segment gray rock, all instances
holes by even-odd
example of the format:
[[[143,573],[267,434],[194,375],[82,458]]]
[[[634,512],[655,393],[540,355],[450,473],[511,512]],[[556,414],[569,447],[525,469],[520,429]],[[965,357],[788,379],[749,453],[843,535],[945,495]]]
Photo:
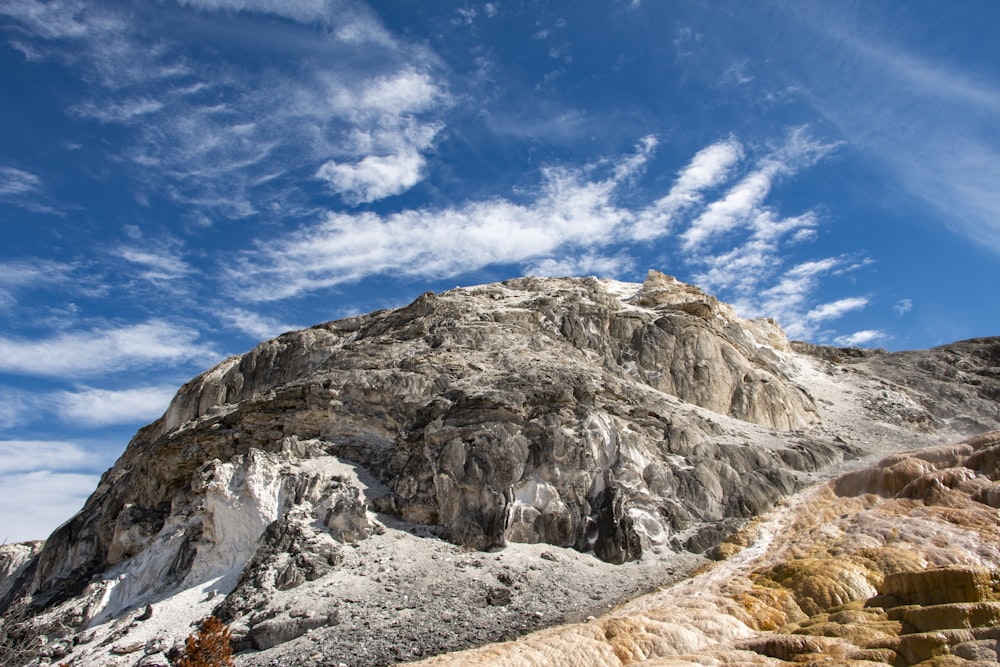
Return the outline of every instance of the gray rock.
[[[772,321],[741,321],[724,303],[653,271],[631,301],[621,299],[598,280],[522,280],[421,297],[408,307],[335,322],[278,337],[209,371],[183,386],[162,419],[141,430],[81,512],[52,536],[39,558],[33,589],[35,603],[43,606],[79,594],[94,574],[144,549],[178,508],[176,493],[192,488],[190,504],[197,507],[198,478],[215,474],[205,461],[231,461],[253,450],[298,457],[331,454],[357,462],[392,489],[377,507],[412,522],[439,525],[447,539],[479,549],[498,547],[512,539],[591,549],[615,561],[637,558],[643,538],[691,522],[752,515],[789,491],[790,478],[757,476],[737,489],[721,482],[736,479],[748,463],[781,472],[792,466],[770,454],[765,462],[728,459],[735,449],[718,450],[693,470],[670,465],[662,456],[700,457],[718,430],[711,419],[683,408],[689,404],[778,429],[800,428],[817,421],[816,406],[806,391],[788,380],[781,355],[789,351],[782,333]],[[362,540],[370,529],[357,493],[346,489],[332,500],[323,523],[340,541]],[[651,479],[660,487],[649,495],[642,530],[633,525],[636,492],[613,491],[628,477],[644,478],[635,459],[652,459]],[[182,580],[211,538],[192,524],[168,572],[170,579]],[[283,588],[299,585],[314,564],[297,563],[279,575]],[[657,519],[668,506],[669,522]]]
[[[344,553],[381,530],[373,511],[470,549],[489,550],[514,542],[541,543],[589,552],[612,564],[633,561],[649,550],[705,551],[823,470],[862,451],[823,428],[815,399],[795,380],[799,354],[812,354],[861,378],[884,381],[867,399],[867,419],[912,432],[933,431],[953,423],[972,430],[1000,426],[1000,340],[969,341],[921,353],[869,353],[789,343],[773,320],[743,320],[717,299],[655,271],[639,287],[601,280],[528,278],[422,296],[409,305],[289,332],[212,368],[181,387],[164,416],[138,432],[79,513],[0,577],[0,611],[28,599],[35,611],[65,604],[68,630],[80,629],[238,569],[241,577],[215,610],[225,620],[248,624],[239,645],[272,646],[303,634],[314,618],[289,618],[274,610],[274,601],[342,566]],[[130,586],[109,591],[104,576],[128,571]],[[502,593],[492,593],[494,606],[498,612],[509,608]],[[996,504],[993,492],[984,489],[981,502]]]
[[[300,637],[310,630],[326,626],[328,622],[327,617],[315,616],[304,618],[296,618],[284,617],[267,620],[254,625],[250,629],[250,639],[254,647],[260,650],[267,649]]]

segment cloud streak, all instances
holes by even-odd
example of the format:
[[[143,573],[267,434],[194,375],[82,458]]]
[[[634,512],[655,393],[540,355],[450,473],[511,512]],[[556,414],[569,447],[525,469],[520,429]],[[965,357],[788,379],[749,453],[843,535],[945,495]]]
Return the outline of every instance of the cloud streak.
[[[264,340],[276,337],[282,333],[298,330],[301,326],[282,322],[276,319],[264,316],[258,313],[243,309],[237,308],[235,309],[226,309],[220,312],[220,319],[228,326],[250,337],[260,340]]]
[[[37,470],[25,473],[0,474],[0,541],[14,542],[45,539],[52,531],[78,511],[98,484],[100,476],[95,474]]]
[[[17,294],[22,291],[47,286],[65,281],[72,270],[70,266],[56,262],[44,260],[36,260],[30,261],[18,260],[20,261],[0,262],[0,310],[12,307],[17,302]]]
[[[278,39],[246,45],[231,41],[221,44],[215,62],[208,63],[188,57],[182,36],[149,42],[140,17],[66,0],[44,3],[22,0],[0,10],[19,22],[21,37],[29,36],[40,57],[59,60],[90,84],[83,99],[67,107],[68,115],[124,128],[127,132],[114,157],[132,163],[135,177],[152,191],[165,194],[175,201],[198,209],[203,221],[219,215],[236,219],[271,212],[276,205],[288,216],[307,198],[301,193],[304,168],[354,205],[402,193],[427,176],[425,156],[443,127],[441,112],[451,104],[450,96],[434,74],[436,59],[423,47],[392,39],[371,13],[345,3],[304,0],[282,3],[259,0],[193,0],[182,5],[203,10],[267,13],[306,23],[323,22],[329,31],[298,33],[305,43],[297,47]],[[247,66],[248,55],[258,58],[260,50],[275,49],[275,57],[286,58],[296,48],[303,52],[293,73]],[[9,168],[0,174],[0,190],[21,191],[32,185],[31,174]],[[148,10],[179,11],[166,4]]]
[[[58,392],[55,397],[60,419],[65,422],[88,427],[98,427],[116,424],[147,423],[159,418],[167,408],[176,390],[174,386],[151,386],[114,390],[85,387],[72,391]]]
[[[0,198],[7,199],[17,196],[39,192],[41,189],[41,179],[36,175],[30,172],[12,167],[4,166],[0,168]]]
[[[855,260],[845,256],[821,258],[785,267],[787,249],[811,240],[820,221],[812,211],[783,219],[766,203],[773,184],[815,164],[837,146],[815,140],[802,128],[789,132],[785,141],[758,159],[750,161],[743,146],[733,137],[701,149],[677,174],[668,194],[633,208],[618,202],[645,169],[657,146],[656,137],[643,137],[632,154],[577,168],[542,167],[540,187],[526,202],[497,198],[469,202],[454,208],[407,210],[391,214],[329,212],[318,224],[307,226],[283,238],[260,243],[238,261],[231,274],[243,280],[238,296],[253,301],[270,301],[291,298],[375,276],[434,278],[469,274],[492,265],[519,264],[530,273],[550,275],[617,275],[634,267],[626,246],[671,238],[677,239],[698,284],[733,301],[743,316],[775,315],[794,337],[813,337],[824,323],[867,306],[867,296],[847,297],[816,305],[813,295],[825,278],[851,270]],[[721,189],[717,199],[707,197]]]
[[[611,174],[604,180],[588,179],[589,168],[577,169],[547,167],[542,170],[543,183],[533,200],[523,204],[500,198],[469,202],[458,208],[409,210],[389,215],[330,212],[320,224],[303,229],[282,240],[258,244],[257,249],[242,258],[233,273],[246,281],[240,295],[254,301],[276,300],[381,274],[440,278],[474,271],[489,265],[552,259],[548,264],[535,264],[555,268],[560,263],[549,256],[573,249],[599,249],[617,236],[634,237],[636,225],[657,215],[656,204],[637,215],[614,204],[614,190],[640,170],[656,145],[649,137],[638,145],[637,152],[605,167]]]
[[[895,43],[842,16],[841,12],[806,13],[794,8],[788,11],[802,22],[803,32],[816,42],[815,54],[837,53],[836,68],[824,57],[804,63],[806,98],[855,147],[880,164],[914,199],[932,204],[941,224],[1000,254],[1000,193],[995,184],[1000,181],[1000,115],[1000,82],[941,59],[919,56],[904,44]]]
[[[145,322],[121,327],[96,328],[85,332],[62,333],[48,338],[0,338],[0,372],[29,375],[63,377],[76,377],[100,374],[153,365],[172,365],[190,362],[203,363],[217,360],[220,356],[209,344],[200,342],[196,331],[162,320],[150,320]]]
[[[93,457],[81,447],[73,443],[58,441],[19,440],[0,440],[0,475],[43,470],[60,471],[76,469],[93,463]]]

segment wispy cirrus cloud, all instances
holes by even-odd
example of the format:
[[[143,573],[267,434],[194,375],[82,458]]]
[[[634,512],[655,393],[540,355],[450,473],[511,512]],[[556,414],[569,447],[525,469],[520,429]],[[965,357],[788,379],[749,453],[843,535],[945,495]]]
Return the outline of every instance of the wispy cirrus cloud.
[[[96,457],[85,448],[72,442],[39,440],[0,440],[0,542],[13,542],[42,539],[79,509],[98,483],[99,475],[90,473],[89,469],[96,463]]]
[[[872,29],[870,24],[844,11],[803,11],[802,7],[789,5],[784,11],[798,22],[797,31],[811,41],[807,56],[799,66],[804,99],[840,132],[853,147],[892,174],[894,181],[913,198],[933,205],[940,223],[995,252],[1000,252],[1000,193],[995,184],[1000,181],[1000,83],[986,66],[976,69],[949,59],[945,53],[917,52],[921,45],[890,39]]]
[[[239,308],[221,309],[219,313],[220,319],[227,325],[253,338],[264,340],[272,338],[289,331],[293,331],[303,328],[298,325],[285,323],[277,319],[263,315],[259,313]]]
[[[158,285],[170,285],[194,273],[194,269],[176,252],[164,249],[123,245],[112,249],[111,254],[141,268],[141,278]]]
[[[18,292],[25,290],[53,285],[67,280],[74,267],[69,265],[53,261],[35,259],[37,260],[18,260],[6,262],[0,262],[0,311],[16,304]]]
[[[306,226],[282,239],[272,239],[244,255],[231,271],[243,280],[239,295],[252,301],[280,300],[378,275],[442,277],[474,272],[490,265],[520,264],[530,273],[550,275],[617,275],[632,268],[632,255],[621,246],[672,238],[679,239],[682,260],[694,269],[696,283],[730,300],[745,316],[774,315],[796,338],[815,335],[822,324],[867,306],[868,297],[854,296],[816,304],[815,293],[825,279],[859,268],[853,257],[829,257],[786,265],[788,249],[813,239],[820,220],[812,211],[782,219],[766,202],[774,182],[813,165],[837,146],[815,140],[801,127],[756,161],[747,158],[745,148],[733,137],[701,149],[677,175],[667,194],[635,207],[623,206],[620,196],[646,167],[658,144],[655,137],[643,137],[632,154],[575,168],[542,167],[542,184],[527,202],[500,198],[467,202],[454,208],[409,210],[387,215],[330,212],[318,224]]]
[[[320,224],[305,227],[282,240],[261,243],[232,269],[246,282],[240,294],[253,301],[277,300],[379,274],[444,277],[477,270],[492,264],[530,262],[552,270],[569,264],[553,255],[565,255],[570,249],[587,257],[587,249],[598,250],[617,237],[632,238],[637,222],[655,216],[655,204],[640,215],[614,204],[615,189],[634,175],[655,148],[656,141],[643,139],[634,154],[603,166],[609,177],[595,180],[589,176],[592,166],[579,169],[548,167],[542,169],[543,183],[533,199],[526,204],[500,198],[468,202],[457,208],[408,210],[386,216],[330,212]],[[592,254],[590,265],[611,265]]]
[[[713,144],[699,151],[688,165],[680,171],[674,184],[668,194],[658,200],[640,216],[633,228],[632,234],[637,240],[657,238],[671,231],[671,224],[677,215],[701,203],[703,192],[725,182],[734,166],[743,157],[743,149],[739,142],[732,139]]]
[[[143,423],[152,421],[161,416],[169,404],[177,388],[172,385],[161,385],[108,390],[90,387],[80,387],[72,391],[60,391],[54,395],[58,416],[62,421],[88,427],[96,427],[117,424]]]
[[[865,264],[846,256],[830,257],[798,263],[784,269],[785,262],[775,251],[769,250],[762,255],[770,270],[761,267],[761,273],[739,285],[733,303],[741,315],[749,317],[766,316],[776,318],[791,338],[810,339],[815,337],[824,323],[841,317],[847,313],[862,309],[869,304],[867,297],[850,297],[817,304],[815,294],[823,282],[833,276],[856,271]]]
[[[805,128],[796,128],[787,135],[786,140],[767,153],[717,199],[706,204],[680,234],[684,261],[694,269],[694,279],[700,286],[732,303],[740,314],[747,317],[769,316],[777,319],[793,338],[811,338],[819,332],[821,324],[865,307],[869,299],[856,296],[818,304],[814,295],[826,278],[861,268],[853,258],[844,256],[827,257],[788,264],[788,257],[792,250],[813,239],[820,221],[816,213],[811,211],[783,218],[767,202],[774,184],[812,166],[839,146],[813,138]]]
[[[0,166],[0,204],[6,204],[34,212],[60,215],[64,214],[59,209],[51,204],[41,177],[33,172],[11,166]]]
[[[179,4],[209,11],[221,11],[248,12],[274,15],[304,23],[321,23],[329,21],[335,17],[335,12],[349,8],[346,2],[334,0],[178,0]]]
[[[80,468],[92,463],[94,459],[93,455],[75,443],[60,441],[18,440],[0,440],[0,474],[4,475],[17,472],[26,472],[40,470],[67,470]]]
[[[188,57],[184,33],[164,31],[151,44],[142,23],[157,18],[66,0],[39,3],[32,0],[17,0],[0,11],[18,22],[17,39],[33,43],[37,56],[58,60],[91,85],[81,99],[67,107],[69,115],[123,127],[127,132],[113,157],[131,162],[135,178],[150,189],[197,209],[203,221],[217,215],[238,219],[279,209],[289,216],[307,198],[300,193],[305,170],[353,205],[402,193],[426,177],[426,154],[443,126],[440,112],[451,104],[445,85],[435,76],[436,60],[424,47],[393,39],[371,12],[351,3],[302,1],[283,3],[254,0],[194,0],[177,5],[161,4],[144,8],[145,12],[225,11],[267,13],[308,24],[321,22],[326,29],[298,32],[299,45],[282,40],[222,43],[211,63]],[[274,56],[292,63],[284,69],[248,65],[264,48],[279,51]],[[299,49],[303,56],[289,60],[287,51]]]
[[[784,143],[761,160],[760,164],[743,176],[741,180],[729,189],[723,197],[709,204],[681,235],[684,251],[697,252],[709,245],[714,238],[727,234],[741,227],[755,228],[764,204],[776,180],[782,177],[790,177],[799,171],[812,166],[835,148],[837,144],[820,141],[811,137],[805,127],[792,130]]]
[[[39,192],[41,189],[41,180],[37,175],[27,171],[13,167],[7,166],[0,166],[0,198],[7,199],[17,196]]]
[[[0,474],[0,542],[15,542],[45,539],[55,529],[81,508],[100,480],[100,475],[94,474],[45,470],[34,470],[29,472],[8,474]]]
[[[149,320],[145,322],[125,326],[96,328],[81,332],[65,332],[46,338],[26,338],[0,337],[0,372],[41,376],[78,377],[118,371],[157,364],[167,365],[191,362],[204,363],[217,360],[220,356],[209,343],[200,342],[198,333],[192,329],[163,320]]]
[[[0,430],[13,428],[30,420],[31,416],[37,415],[38,411],[34,409],[34,402],[31,396],[25,392],[8,387],[0,386]]]

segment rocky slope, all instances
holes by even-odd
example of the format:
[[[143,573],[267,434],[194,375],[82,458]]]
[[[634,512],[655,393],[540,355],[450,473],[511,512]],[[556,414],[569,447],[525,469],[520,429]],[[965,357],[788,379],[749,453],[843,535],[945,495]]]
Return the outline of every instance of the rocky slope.
[[[935,667],[997,664],[1000,641],[1000,501],[1000,432],[994,431],[959,443],[898,454],[809,491],[725,541],[718,550],[720,561],[689,580],[636,600],[599,619],[534,633],[521,640],[423,661],[422,667],[474,666],[604,666],[675,667],[693,665],[809,665],[871,667],[878,665]]]
[[[423,296],[405,308],[336,321],[282,336],[208,370],[181,388],[162,419],[140,430],[81,511],[38,547],[0,548],[3,644],[27,649],[36,664],[55,660],[77,665],[166,665],[193,622],[212,612],[232,625],[242,664],[380,665],[517,636],[539,627],[600,615],[616,603],[677,579],[719,551],[723,539],[785,498],[863,457],[1000,427],[997,339],[974,341],[924,353],[888,355],[789,344],[773,320],[742,321],[727,305],[663,274],[651,272],[642,286],[592,279],[523,279]]]

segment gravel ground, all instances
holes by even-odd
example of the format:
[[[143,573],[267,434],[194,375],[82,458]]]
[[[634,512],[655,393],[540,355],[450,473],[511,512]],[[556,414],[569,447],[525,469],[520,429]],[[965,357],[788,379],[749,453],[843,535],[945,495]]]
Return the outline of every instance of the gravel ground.
[[[353,545],[337,572],[275,597],[275,606],[283,606],[290,618],[311,616],[335,619],[336,624],[311,630],[299,638],[265,651],[246,651],[237,657],[240,667],[311,665],[380,666],[513,638],[544,627],[583,620],[602,613],[638,595],[673,583],[704,562],[704,557],[670,552],[646,555],[641,561],[619,565],[606,564],[592,555],[545,545],[516,544],[495,553],[472,552],[440,540],[419,527],[394,523],[385,532]]]

